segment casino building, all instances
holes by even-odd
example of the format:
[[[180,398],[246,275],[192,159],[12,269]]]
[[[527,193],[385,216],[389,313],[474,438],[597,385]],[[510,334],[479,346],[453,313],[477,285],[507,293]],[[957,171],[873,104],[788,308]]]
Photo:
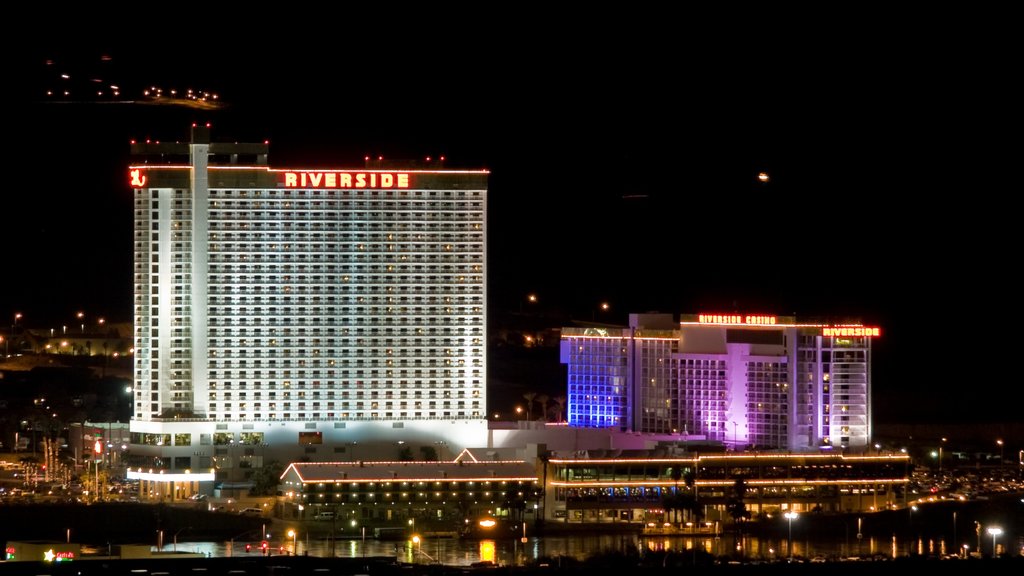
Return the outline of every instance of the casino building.
[[[560,359],[568,366],[568,421],[570,426],[612,428],[640,433],[694,435],[721,442],[735,449],[806,451],[824,448],[865,448],[871,439],[871,340],[881,335],[879,327],[798,323],[795,318],[757,315],[719,314],[683,315],[678,323],[668,314],[633,314],[628,328],[563,328]]]
[[[437,165],[397,168],[302,170],[269,168],[267,144],[211,144],[208,129],[197,127],[190,143],[134,144],[130,179],[134,194],[134,407],[131,425],[133,455],[147,474],[162,474],[169,480],[190,481],[184,471],[214,471],[218,480],[242,481],[265,460],[305,461],[395,458],[397,450],[432,451],[446,459],[486,433],[485,270],[487,171],[446,170]]]

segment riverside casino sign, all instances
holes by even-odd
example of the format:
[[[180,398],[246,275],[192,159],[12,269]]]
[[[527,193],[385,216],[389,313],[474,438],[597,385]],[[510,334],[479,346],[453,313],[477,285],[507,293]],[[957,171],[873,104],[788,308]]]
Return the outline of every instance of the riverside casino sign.
[[[283,176],[283,183],[285,188],[329,188],[336,188],[403,189],[410,187],[410,173],[375,172],[303,171],[284,171]]]
[[[727,314],[698,314],[698,322],[701,324],[741,324],[767,326],[776,325],[778,322],[778,317],[769,315],[749,315]]]
[[[764,327],[794,327],[806,330],[820,331],[820,335],[825,337],[848,338],[852,337],[865,338],[873,338],[882,336],[880,327],[853,325],[837,325],[833,326],[817,324],[797,324],[794,317],[783,317],[771,315],[721,314],[706,314],[705,313],[690,316],[684,315],[682,319],[684,323],[689,321],[704,325],[753,326]]]

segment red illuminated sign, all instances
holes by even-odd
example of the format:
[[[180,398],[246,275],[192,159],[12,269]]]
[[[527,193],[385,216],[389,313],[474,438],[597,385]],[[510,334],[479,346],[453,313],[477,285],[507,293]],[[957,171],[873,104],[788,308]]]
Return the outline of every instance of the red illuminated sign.
[[[744,315],[728,314],[724,315],[714,314],[698,314],[698,320],[700,324],[738,324],[761,325],[775,325],[777,322],[777,316],[759,315]]]
[[[135,188],[140,188],[144,187],[147,180],[147,178],[143,173],[142,175],[141,169],[135,169],[130,170],[130,185]]]
[[[284,172],[284,186],[288,188],[410,188],[410,175],[406,173],[350,172],[302,171],[304,172]]]
[[[827,337],[880,337],[880,328],[876,327],[838,327],[836,328],[822,328],[822,336]]]

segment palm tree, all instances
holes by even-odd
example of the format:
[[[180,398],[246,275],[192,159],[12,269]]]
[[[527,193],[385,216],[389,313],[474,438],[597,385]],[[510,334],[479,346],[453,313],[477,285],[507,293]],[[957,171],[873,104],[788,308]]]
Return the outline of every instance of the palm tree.
[[[542,411],[539,417],[545,421],[547,421],[547,411],[549,396],[545,394],[539,394],[535,400],[541,405]]]
[[[552,399],[557,405],[557,417],[556,422],[563,422],[563,414],[564,408],[567,398],[564,396],[557,396]]]
[[[673,507],[678,511],[679,495],[678,484],[682,477],[682,469],[678,464],[671,467],[670,472],[671,479],[673,480],[674,484],[672,499]],[[676,518],[676,522],[678,523],[678,518]]]
[[[737,524],[742,520],[750,519],[751,514],[746,508],[744,500],[747,490],[744,477],[738,477],[735,481],[733,489],[733,495],[727,499],[726,510]]]
[[[684,482],[688,489],[689,489],[692,503],[691,515],[697,519],[703,518],[703,511],[699,505],[698,496],[695,483],[696,477],[694,469],[688,469],[683,476]]]
[[[532,420],[532,406],[534,399],[538,394],[533,392],[523,393],[523,397],[527,400],[527,411],[528,413],[527,420]]]

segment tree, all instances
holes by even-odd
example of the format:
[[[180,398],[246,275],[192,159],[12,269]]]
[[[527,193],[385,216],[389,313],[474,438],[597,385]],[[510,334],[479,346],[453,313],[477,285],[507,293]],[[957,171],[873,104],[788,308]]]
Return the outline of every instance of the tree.
[[[538,394],[533,392],[523,393],[523,397],[527,400],[527,420],[532,420],[532,406],[534,399]]]
[[[280,477],[284,470],[284,465],[278,461],[274,460],[267,463],[262,467],[254,470],[252,476],[253,487],[250,491],[250,496],[268,496],[275,495],[280,481]]]
[[[424,461],[437,461],[438,459],[437,450],[432,446],[420,446],[419,449],[422,455]]]
[[[556,422],[563,422],[563,413],[565,405],[567,398],[564,396],[557,396],[552,399],[557,404],[557,415]]]
[[[696,489],[696,475],[694,469],[687,469],[683,476],[684,483],[690,492],[690,505],[691,515],[695,521],[700,521],[704,516],[704,511],[698,500],[698,493]]]
[[[407,446],[403,446],[399,451],[398,456],[398,461],[410,461],[414,460],[414,456],[411,447]]]
[[[744,477],[740,477],[735,480],[733,488],[733,493],[728,499],[726,503],[726,508],[727,512],[733,519],[737,523],[751,518],[751,514],[747,509],[744,500],[747,489]]]
[[[549,396],[545,394],[540,394],[536,397],[536,401],[541,405],[541,411],[540,418],[547,422],[547,411]]]

